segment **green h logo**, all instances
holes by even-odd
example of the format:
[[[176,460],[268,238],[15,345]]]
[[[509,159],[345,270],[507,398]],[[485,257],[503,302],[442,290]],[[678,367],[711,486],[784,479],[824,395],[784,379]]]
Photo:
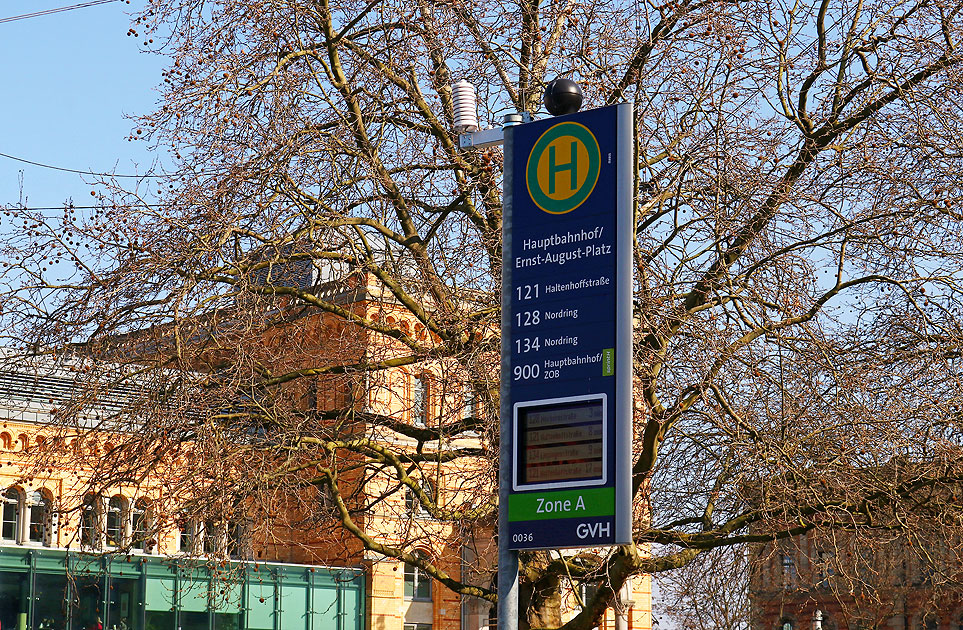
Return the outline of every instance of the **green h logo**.
[[[562,214],[572,211],[586,201],[592,192],[598,179],[600,167],[600,153],[596,138],[588,128],[581,124],[573,122],[566,122],[552,126],[537,140],[529,155],[526,171],[526,184],[531,198],[540,209],[551,214]]]

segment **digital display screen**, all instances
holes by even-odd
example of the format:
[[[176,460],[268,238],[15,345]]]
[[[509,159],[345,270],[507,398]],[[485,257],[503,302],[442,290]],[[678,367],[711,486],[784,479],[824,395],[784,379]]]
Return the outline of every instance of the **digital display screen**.
[[[517,411],[517,483],[524,485],[579,481],[602,480],[604,476],[604,404],[601,398],[573,402],[521,407]]]

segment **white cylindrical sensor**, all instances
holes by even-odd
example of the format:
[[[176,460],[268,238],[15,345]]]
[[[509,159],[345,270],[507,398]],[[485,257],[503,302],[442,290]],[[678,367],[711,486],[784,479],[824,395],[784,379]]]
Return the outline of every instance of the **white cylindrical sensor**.
[[[452,85],[452,91],[454,114],[454,131],[459,134],[477,132],[479,128],[477,113],[475,87],[469,82],[463,79]]]

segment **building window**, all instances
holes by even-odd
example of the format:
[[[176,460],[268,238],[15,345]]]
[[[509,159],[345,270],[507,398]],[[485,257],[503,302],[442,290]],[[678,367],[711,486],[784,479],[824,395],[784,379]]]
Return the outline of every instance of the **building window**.
[[[19,490],[15,488],[8,488],[2,497],[2,516],[0,522],[0,541],[9,542],[19,542],[18,534],[20,518],[21,496]]]
[[[430,512],[425,507],[419,499],[416,493],[410,488],[405,486],[405,503],[406,513],[410,516],[414,516],[420,518],[426,518],[430,516]],[[423,480],[420,485],[423,491],[428,497],[429,501],[434,501],[432,485],[427,480]]]
[[[49,545],[51,538],[51,528],[53,515],[51,501],[41,491],[37,490],[30,494],[27,503],[29,509],[28,542]]]
[[[431,578],[420,567],[411,564],[405,563],[404,570],[404,595],[405,599],[427,601],[431,601],[432,597],[431,590]],[[416,557],[424,561],[426,557],[422,552],[415,552]]]
[[[782,580],[784,588],[788,588],[796,585],[797,583],[798,574],[793,556],[787,553],[782,553],[780,556],[780,562],[782,574]]]
[[[787,618],[783,618],[780,622],[779,627],[778,625],[779,630],[794,630],[794,626],[793,621]]]
[[[247,523],[232,520],[227,522],[226,533],[227,554],[231,559],[242,560],[247,560],[252,559],[253,555],[249,543],[249,528]]]
[[[412,423],[419,426],[424,426],[427,424],[428,412],[428,403],[427,380],[424,374],[413,377],[411,390],[412,408]]]
[[[428,623],[403,623],[403,630],[432,630],[432,625]]]
[[[829,588],[831,579],[835,573],[834,568],[835,554],[831,552],[820,552],[818,557],[819,561],[817,573],[817,581],[816,586],[820,588]]]
[[[329,485],[325,484],[319,487],[319,516],[323,519],[339,519],[341,515],[333,489]]]
[[[204,521],[202,536],[202,546],[204,554],[215,554],[223,549],[222,540],[222,528],[213,520]]]
[[[139,499],[135,502],[132,511],[131,545],[133,548],[147,553],[151,553],[153,546],[153,541],[149,541],[152,524],[152,516],[149,503],[146,499]]]
[[[178,520],[178,531],[179,535],[178,544],[178,551],[186,553],[193,553],[196,551],[197,529],[197,522],[191,519],[185,517]]]
[[[580,600],[580,606],[583,608],[595,598],[598,592],[599,585],[597,583],[583,582],[579,584],[578,593]]]
[[[121,495],[114,495],[109,501],[107,509],[105,534],[106,532],[106,544],[111,547],[121,547],[124,543],[125,535],[125,509],[124,500]]]
[[[81,509],[80,522],[80,542],[83,547],[90,549],[95,549],[99,548],[99,537],[98,533],[99,525],[99,498],[95,495],[89,494],[84,497]]]
[[[464,387],[462,395],[462,419],[466,419],[478,418],[480,414],[480,400],[478,394],[467,383]]]

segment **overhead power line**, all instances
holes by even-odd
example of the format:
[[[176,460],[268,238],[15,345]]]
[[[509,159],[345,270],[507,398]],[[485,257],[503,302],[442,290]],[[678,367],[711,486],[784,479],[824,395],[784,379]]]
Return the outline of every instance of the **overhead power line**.
[[[176,204],[172,203],[146,204],[115,204],[93,205],[82,205],[66,204],[63,206],[44,206],[31,207],[16,205],[12,205],[6,210],[17,211],[62,211],[66,209],[73,209],[77,210],[88,209],[95,209],[102,210],[109,207],[110,208],[135,207],[139,208],[146,207],[152,208],[169,207]]]
[[[130,178],[158,178],[167,177],[164,175],[149,175],[121,174],[97,172],[60,167],[29,160],[0,152],[0,157],[2,157],[16,161],[44,168],[66,172],[88,175],[107,177]],[[102,1],[115,1],[113,0],[99,0]]]
[[[0,24],[20,20],[32,18],[72,10],[113,2],[121,0],[92,0],[84,3],[39,11],[31,13],[8,17],[0,18]]]

